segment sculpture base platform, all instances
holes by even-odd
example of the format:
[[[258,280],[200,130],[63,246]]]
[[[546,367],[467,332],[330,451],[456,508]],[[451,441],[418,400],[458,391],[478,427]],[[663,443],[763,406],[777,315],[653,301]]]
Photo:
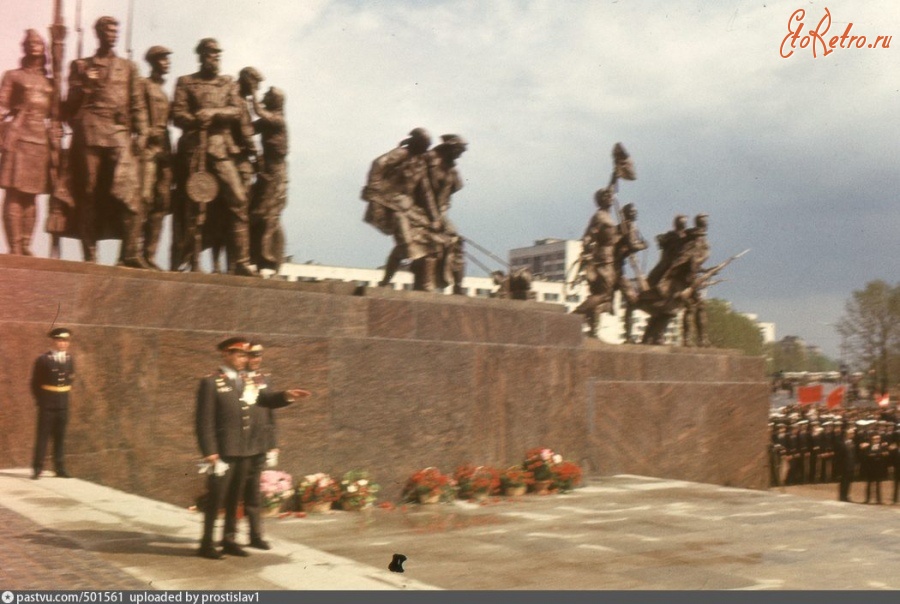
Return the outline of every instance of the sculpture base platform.
[[[71,328],[78,380],[73,388],[66,444],[67,470],[78,477],[180,505],[189,505],[204,489],[193,430],[197,379],[219,367],[215,344],[235,332],[260,339],[267,347],[264,365],[277,387],[300,386],[315,392],[312,398],[277,412],[281,469],[297,476],[323,471],[337,476],[351,469],[367,469],[382,486],[382,499],[396,499],[410,473],[430,465],[449,473],[462,463],[503,467],[520,463],[527,448],[549,447],[596,475],[628,473],[752,488],[767,487],[767,387],[762,359],[719,350],[610,345],[582,338],[580,317],[566,314],[561,306],[531,302],[469,298],[362,288],[339,282],[298,283],[219,275],[151,272],[82,263],[0,255],[0,382],[3,386],[0,402],[0,467],[30,467],[36,415],[28,384],[33,358],[50,347],[46,335],[53,323]]]

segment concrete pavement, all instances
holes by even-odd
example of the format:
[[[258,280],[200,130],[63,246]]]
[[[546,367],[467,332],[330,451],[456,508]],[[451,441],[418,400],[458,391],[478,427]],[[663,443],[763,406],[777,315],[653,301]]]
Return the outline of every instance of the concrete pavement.
[[[900,589],[900,507],[851,504],[794,495],[633,476],[616,476],[590,480],[587,486],[569,494],[496,499],[480,504],[461,502],[431,506],[402,506],[392,510],[376,508],[366,513],[335,512],[302,518],[266,519],[267,537],[275,547],[269,552],[250,551],[251,557],[212,561],[195,557],[201,514],[79,480],[48,476],[34,482],[24,470],[0,470],[0,536],[0,589],[181,589],[308,590],[312,589],[417,590],[536,590],[723,590]],[[403,575],[386,570],[394,552],[407,556]]]

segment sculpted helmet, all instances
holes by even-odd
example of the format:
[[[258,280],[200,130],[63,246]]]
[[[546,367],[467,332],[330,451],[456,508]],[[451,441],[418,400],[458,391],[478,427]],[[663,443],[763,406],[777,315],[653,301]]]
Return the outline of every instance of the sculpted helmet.
[[[155,58],[173,54],[171,50],[163,46],[159,45],[154,45],[146,52],[145,56],[145,60],[150,64]]]
[[[195,50],[198,55],[211,54],[218,54],[222,52],[222,49],[217,41],[213,38],[203,38],[198,44]]]
[[[278,110],[283,108],[285,103],[285,95],[283,91],[276,87],[270,87],[264,97],[264,102],[267,108],[271,110]]]

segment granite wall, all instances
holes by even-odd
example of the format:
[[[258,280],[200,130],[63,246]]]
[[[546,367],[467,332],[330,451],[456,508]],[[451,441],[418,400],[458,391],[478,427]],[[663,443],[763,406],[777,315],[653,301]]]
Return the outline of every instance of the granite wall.
[[[463,462],[504,466],[519,462],[525,449],[544,445],[580,462],[593,474],[633,473],[753,488],[766,487],[767,392],[762,361],[731,352],[606,345],[582,338],[579,318],[564,314],[562,307],[531,302],[474,299],[357,288],[343,283],[291,283],[216,275],[155,273],[81,263],[1,255],[0,268],[0,468],[29,467],[36,417],[27,384],[34,357],[48,348],[46,334],[53,322],[72,328],[78,377],[73,393],[67,444],[70,471],[76,476],[179,505],[189,505],[204,486],[195,469],[198,456],[193,431],[196,380],[218,367],[215,343],[234,332],[256,337],[268,345],[263,367],[272,372],[277,386],[300,386],[315,392],[311,399],[277,412],[282,468],[295,476],[320,471],[338,474],[357,467],[371,471],[382,486],[384,498],[396,498],[408,474],[427,465],[450,471]]]

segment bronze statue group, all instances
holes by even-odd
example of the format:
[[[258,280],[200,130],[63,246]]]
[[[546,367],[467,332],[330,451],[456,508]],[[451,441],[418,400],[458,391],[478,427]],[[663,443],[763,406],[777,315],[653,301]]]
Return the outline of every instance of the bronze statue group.
[[[38,195],[50,194],[45,229],[51,236],[50,258],[59,258],[61,237],[79,238],[85,261],[96,262],[98,240],[121,239],[118,265],[138,269],[159,269],[157,254],[165,215],[173,216],[169,270],[200,271],[203,251],[212,249],[213,271],[248,276],[268,268],[276,273],[284,255],[284,235],[279,219],[287,201],[287,136],[284,93],[273,87],[257,100],[262,75],[253,67],[242,68],[237,79],[219,73],[222,49],[215,39],[205,38],[195,47],[200,70],[178,78],[171,104],[163,89],[172,51],[155,45],[144,54],[151,75],[142,79],[136,64],[115,54],[120,25],[113,17],[102,17],[94,24],[98,45],[95,55],[71,61],[66,99],[61,98],[62,36],[52,27],[51,71],[47,71],[47,45],[34,29],[25,33],[21,68],[5,72],[0,87],[0,185],[4,190],[3,223],[10,254],[30,255]],[[702,266],[709,257],[706,214],[699,214],[690,229],[684,216],[676,216],[673,230],[657,237],[662,256],[645,279],[633,256],[648,246],[636,228],[637,211],[632,203],[620,209],[617,199],[618,181],[635,179],[633,162],[620,143],[613,150],[614,169],[610,184],[595,193],[597,208],[583,237],[583,249],[576,275],[587,283],[589,297],[574,311],[583,315],[592,336],[603,312],[613,313],[613,296],[619,291],[625,307],[625,340],[632,343],[633,312],[640,309],[650,315],[641,343],[663,344],[668,323],[681,312],[685,345],[709,346],[703,291],[728,261],[711,269]],[[464,186],[456,164],[468,145],[460,135],[446,133],[434,147],[426,129],[416,127],[397,147],[373,160],[361,197],[367,204],[364,220],[395,239],[380,285],[387,287],[404,261],[414,273],[414,290],[439,291],[450,286],[461,295],[465,264],[464,238],[447,216],[452,196]],[[532,275],[493,272],[501,297],[527,299]],[[170,124],[182,131],[176,145],[169,139]],[[71,129],[71,143],[64,149],[64,124]],[[626,261],[632,265],[633,278],[625,277]],[[227,267],[219,266],[222,250],[227,254]]]
[[[633,256],[648,246],[636,228],[637,210],[630,202],[620,209],[617,197],[619,180],[635,180],[636,176],[632,160],[621,144],[616,144],[612,152],[614,167],[609,185],[598,190],[593,197],[597,206],[582,239],[582,255],[578,261],[575,282],[585,280],[590,294],[574,312],[584,315],[589,335],[595,335],[601,314],[614,312],[614,294],[619,291],[624,308],[625,342],[634,344],[633,319],[635,309],[646,312],[649,316],[641,344],[665,344],[666,328],[679,312],[683,313],[683,343],[688,346],[710,346],[706,325],[705,289],[716,282],[711,279],[738,255],[710,268],[703,267],[711,254],[707,238],[708,215],[699,213],[695,218],[693,227],[688,228],[688,218],[683,215],[676,216],[672,230],[657,237],[660,253],[660,260],[645,278]],[[631,263],[633,278],[625,277],[625,262]],[[611,208],[615,209],[618,222],[612,217]]]
[[[363,219],[383,233],[394,237],[395,244],[386,261],[384,277],[379,285],[388,286],[403,261],[407,261],[414,276],[413,290],[438,291],[452,285],[454,294],[462,294],[462,282],[465,271],[465,260],[463,254],[463,238],[448,217],[451,198],[464,184],[455,163],[467,149],[467,142],[457,134],[442,134],[441,142],[432,148],[430,134],[423,128],[414,128],[398,146],[374,160],[360,197],[368,203]]]
[[[213,249],[213,269],[219,271],[219,253],[226,251],[228,273],[253,276],[260,269],[277,270],[284,253],[284,235],[278,219],[287,202],[287,137],[283,92],[272,86],[259,102],[257,95],[262,75],[252,67],[244,68],[237,79],[218,73],[222,48],[213,38],[202,39],[196,48],[200,66],[196,73],[178,78],[171,104],[163,89],[172,51],[162,46],[152,46],[145,54],[151,75],[142,79],[136,64],[115,54],[120,24],[113,17],[101,17],[94,25],[99,47],[94,55],[71,62],[66,99],[61,96],[62,42],[53,28],[52,71],[47,70],[47,45],[35,29],[26,31],[20,68],[4,73],[0,89],[0,187],[6,189],[2,222],[11,254],[32,255],[31,242],[36,222],[35,196],[49,194],[46,230],[51,236],[50,257],[59,258],[61,237],[79,238],[85,261],[97,261],[97,240],[121,239],[119,266],[159,270],[156,260],[164,216],[172,214],[171,270],[200,270],[200,255],[205,249]],[[170,123],[183,131],[174,148],[169,135]],[[64,124],[72,130],[70,146],[63,149]]]

